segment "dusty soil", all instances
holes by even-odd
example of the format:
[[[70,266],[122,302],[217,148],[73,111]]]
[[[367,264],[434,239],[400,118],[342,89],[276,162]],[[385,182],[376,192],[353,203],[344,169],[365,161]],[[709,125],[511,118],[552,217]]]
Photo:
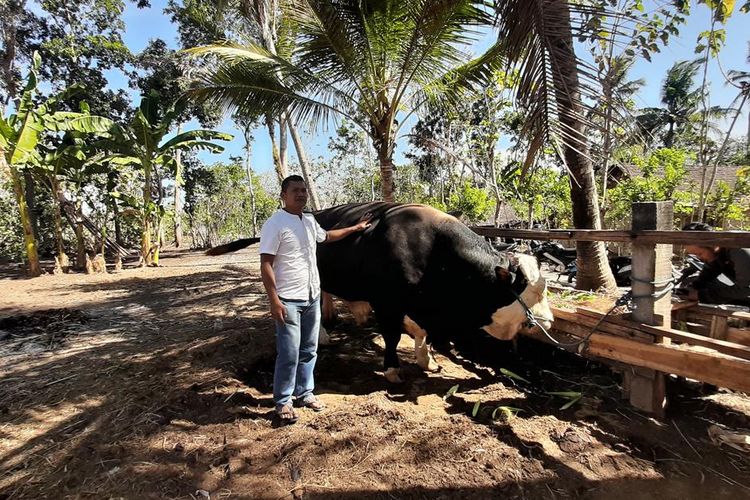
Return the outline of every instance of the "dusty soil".
[[[471,332],[461,332],[466,341],[435,356],[443,371],[425,374],[415,366],[411,340],[404,335],[400,349],[406,383],[388,386],[381,374],[382,344],[373,327],[357,328],[346,314],[332,334],[333,345],[321,348],[317,367],[317,392],[329,408],[320,415],[303,409],[298,424],[281,428],[274,424],[270,391],[274,354],[273,332],[258,272],[257,253],[246,251],[216,259],[188,252],[166,254],[161,269],[128,269],[118,274],[45,276],[32,280],[4,278],[0,283],[0,498],[388,498],[562,498],[621,499],[748,498],[750,494],[750,458],[741,452],[712,444],[706,431],[713,422],[734,430],[750,429],[750,398],[672,381],[672,404],[668,418],[660,423],[636,412],[620,399],[620,377],[606,367],[522,338],[515,347]],[[581,392],[582,398],[563,410],[570,399],[549,392]]]

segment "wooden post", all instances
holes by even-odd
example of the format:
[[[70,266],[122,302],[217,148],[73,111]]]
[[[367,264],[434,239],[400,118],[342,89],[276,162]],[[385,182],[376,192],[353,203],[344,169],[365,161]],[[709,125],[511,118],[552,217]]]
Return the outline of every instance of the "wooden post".
[[[632,288],[634,299],[633,320],[650,325],[671,327],[671,285],[672,273],[671,266],[672,244],[633,244],[632,253]],[[658,416],[663,416],[666,405],[665,373],[647,369],[634,369],[625,372],[624,386],[633,406]],[[632,230],[671,230],[674,224],[672,201],[656,202],[634,203],[632,207]],[[669,338],[657,338],[656,343],[671,343]]]

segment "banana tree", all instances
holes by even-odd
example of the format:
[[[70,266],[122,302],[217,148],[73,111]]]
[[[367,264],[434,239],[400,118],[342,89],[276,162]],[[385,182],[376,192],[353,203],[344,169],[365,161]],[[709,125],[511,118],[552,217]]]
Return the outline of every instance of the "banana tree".
[[[45,99],[39,105],[33,101],[37,91],[37,73],[42,59],[35,53],[33,57],[27,81],[21,94],[17,111],[0,119],[0,171],[9,171],[24,233],[24,243],[30,276],[37,276],[41,274],[37,246],[27,205],[25,200],[23,175],[24,171],[44,164],[38,147],[45,134],[54,134],[67,131],[90,132],[103,132],[112,128],[112,122],[104,118],[92,116],[87,113],[67,112],[56,111],[56,107],[62,98],[79,89],[70,88],[55,96]]]
[[[107,160],[116,165],[133,165],[143,172],[143,185],[142,196],[140,200],[120,194],[114,194],[140,213],[142,220],[141,255],[141,265],[158,265],[160,245],[161,223],[165,212],[161,200],[161,193],[157,194],[155,202],[153,192],[155,174],[174,169],[177,165],[175,156],[178,151],[205,150],[214,153],[223,152],[223,147],[210,141],[219,140],[227,141],[233,139],[233,135],[212,130],[199,129],[182,132],[169,139],[167,137],[173,126],[177,124],[185,105],[180,100],[164,112],[160,111],[158,94],[153,93],[143,97],[135,115],[127,127],[115,127],[107,139],[100,144],[111,152]],[[158,243],[151,244],[155,233]]]

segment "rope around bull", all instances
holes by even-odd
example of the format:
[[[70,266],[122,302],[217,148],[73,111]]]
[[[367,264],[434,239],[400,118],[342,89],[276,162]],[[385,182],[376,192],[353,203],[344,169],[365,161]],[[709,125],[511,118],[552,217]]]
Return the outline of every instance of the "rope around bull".
[[[638,299],[647,298],[653,298],[657,300],[663,297],[674,289],[676,281],[672,278],[660,281],[652,281],[644,280],[631,276],[631,281],[635,281],[652,285],[656,288],[661,287],[665,288],[652,294],[633,296],[632,289],[625,293],[616,300],[614,304],[597,322],[587,334],[579,340],[572,342],[562,342],[554,338],[544,326],[538,320],[549,320],[546,318],[535,316],[531,310],[519,295],[515,291],[511,289],[516,298],[525,310],[526,320],[526,326],[531,327],[535,326],[539,327],[546,337],[555,344],[564,347],[578,347],[579,354],[585,350],[590,339],[600,326],[615,309],[624,306],[632,311],[634,301]]]

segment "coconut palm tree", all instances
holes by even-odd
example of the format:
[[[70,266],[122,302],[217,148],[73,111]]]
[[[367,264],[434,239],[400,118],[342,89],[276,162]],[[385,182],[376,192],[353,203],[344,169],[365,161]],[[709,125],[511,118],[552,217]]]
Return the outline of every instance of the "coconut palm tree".
[[[485,87],[495,70],[506,68],[509,61],[521,70],[517,98],[530,113],[524,131],[530,138],[526,169],[546,141],[555,144],[571,175],[574,222],[577,228],[601,228],[592,164],[589,158],[579,78],[579,63],[573,48],[571,9],[582,8],[565,0],[499,0],[493,3],[468,1],[422,0],[308,0],[288,3],[287,14],[295,24],[297,43],[291,58],[284,60],[258,44],[219,43],[190,50],[195,55],[209,55],[219,61],[200,75],[192,96],[240,113],[263,111],[285,112],[299,120],[320,125],[333,113],[346,117],[369,134],[379,161],[382,199],[394,200],[393,154],[399,129],[410,115],[429,102],[455,102],[468,92]],[[585,288],[615,287],[602,244],[581,242],[579,246],[580,264],[578,285]],[[463,51],[493,26],[498,32],[498,40],[484,53],[469,62]]]
[[[520,70],[516,98],[518,102],[528,113],[522,132],[529,137],[530,148],[523,171],[530,169],[535,153],[547,142],[554,146],[570,177],[573,223],[576,228],[601,229],[599,205],[586,128],[595,125],[585,117],[586,108],[581,95],[595,96],[598,91],[596,69],[578,59],[574,51],[572,15],[590,10],[588,4],[561,0],[496,0],[499,50]],[[612,290],[617,286],[609,268],[604,244],[599,242],[579,242],[577,243],[578,263],[577,287],[583,289],[605,288]]]
[[[642,132],[650,136],[661,135],[665,147],[669,148],[674,145],[675,138],[685,131],[689,131],[696,124],[695,115],[699,111],[702,97],[700,88],[694,89],[695,78],[702,64],[702,58],[694,61],[678,61],[668,70],[661,88],[661,103],[665,106],[661,108],[645,108],[637,119]]]
[[[344,116],[367,132],[373,140],[380,164],[382,196],[386,200],[393,201],[393,152],[398,129],[408,116],[452,81],[459,87],[473,77],[476,84],[490,74],[486,69],[490,56],[461,67],[467,58],[459,48],[477,40],[480,35],[470,29],[470,25],[489,25],[492,16],[469,1],[358,1],[352,0],[330,1],[311,0],[304,2],[290,2],[285,13],[294,24],[299,39],[290,60],[278,56],[259,44],[238,44],[226,43],[191,49],[192,54],[217,56],[220,64],[200,75],[193,97],[215,102],[223,107],[249,114],[261,109],[287,113],[296,119],[318,123],[325,122],[331,112]],[[490,54],[499,68],[500,60],[492,50]]]

